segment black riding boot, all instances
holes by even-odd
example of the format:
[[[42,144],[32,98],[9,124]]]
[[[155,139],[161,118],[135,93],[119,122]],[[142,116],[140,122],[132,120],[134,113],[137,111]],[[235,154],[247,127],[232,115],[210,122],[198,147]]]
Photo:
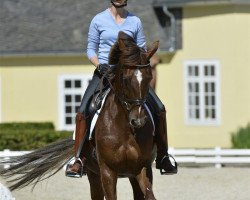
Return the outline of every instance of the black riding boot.
[[[165,107],[164,106],[158,97],[155,93],[151,87],[149,91],[149,96],[147,100],[147,102],[152,112],[154,117],[155,127],[155,136],[157,147],[156,168],[160,170],[161,174],[168,174],[168,175],[172,174],[176,174],[178,170],[177,169],[177,164],[172,155],[168,154],[168,150],[167,129],[167,124]],[[174,161],[175,165],[172,165],[171,161],[170,160],[170,156]]]
[[[172,155],[168,154],[168,145],[167,132],[167,128],[166,113],[165,108],[160,114],[160,115],[156,117],[159,119],[155,119],[156,124],[156,138],[157,148],[156,167],[158,169],[160,169],[161,174],[176,174],[177,172],[177,164]],[[174,160],[175,164],[174,167],[170,161],[170,157]]]

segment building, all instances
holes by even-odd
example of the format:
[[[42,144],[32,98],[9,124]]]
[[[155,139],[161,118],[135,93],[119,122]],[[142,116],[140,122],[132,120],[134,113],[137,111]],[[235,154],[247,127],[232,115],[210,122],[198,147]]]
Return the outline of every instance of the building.
[[[168,125],[170,146],[179,147],[211,147],[215,146],[230,147],[230,134],[240,126],[246,125],[250,120],[250,2],[246,0],[145,0],[143,4],[135,0],[130,0],[129,9],[140,17],[143,23],[147,41],[152,41],[160,39],[160,49],[159,54],[163,62],[158,67],[158,75],[157,92],[166,105],[168,113]],[[41,1],[21,0],[16,1],[4,0],[0,2],[0,122],[27,121],[51,121],[55,124],[57,129],[73,130],[75,111],[79,104],[84,90],[94,70],[83,53],[86,47],[87,32],[89,23],[93,15],[109,5],[109,1],[96,0],[95,2],[86,0],[65,1],[67,0],[53,1],[45,0]]]

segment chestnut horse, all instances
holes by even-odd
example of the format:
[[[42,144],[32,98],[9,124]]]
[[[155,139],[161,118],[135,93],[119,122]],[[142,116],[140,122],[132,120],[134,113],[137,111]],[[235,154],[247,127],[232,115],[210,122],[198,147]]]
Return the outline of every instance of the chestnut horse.
[[[137,46],[133,39],[125,33],[120,32],[117,41],[112,48],[110,52],[109,63],[114,65],[114,76],[110,83],[111,90],[108,95],[98,118],[94,131],[95,149],[91,148],[90,142],[85,142],[87,175],[89,180],[92,200],[110,200],[117,200],[116,187],[118,177],[128,177],[132,186],[135,200],[155,200],[152,188],[152,172],[151,165],[155,157],[154,130],[154,126],[150,119],[146,104],[146,100],[148,93],[152,76],[151,68],[149,61],[158,48],[158,41],[153,44],[147,51]],[[18,163],[7,170],[3,170],[0,174],[4,176],[10,177],[14,174],[21,174],[20,178],[13,181],[19,181],[9,188],[14,189],[23,187],[29,184],[33,181],[37,182],[49,177],[54,174],[43,177],[49,171],[54,170],[58,171],[73,154],[73,141],[65,140],[56,143],[26,155],[11,160],[12,163]]]

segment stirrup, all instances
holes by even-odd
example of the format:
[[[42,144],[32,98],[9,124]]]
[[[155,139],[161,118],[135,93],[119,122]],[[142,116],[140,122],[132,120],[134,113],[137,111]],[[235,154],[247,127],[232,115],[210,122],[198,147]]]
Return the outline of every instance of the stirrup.
[[[163,169],[162,165],[160,168],[157,168],[161,170],[160,171],[161,175],[170,175],[177,174],[178,170],[178,165],[176,161],[172,155],[170,154],[166,155],[165,155],[160,162],[162,164],[165,159],[168,159],[170,163],[172,166],[172,171],[165,171],[167,170]],[[169,158],[172,158],[173,159],[175,164],[174,163],[174,167],[172,164]]]
[[[68,169],[73,165],[69,163],[68,163],[66,167],[65,176],[68,177],[76,178],[80,178],[84,175],[86,175],[86,173],[83,169],[84,165],[81,159],[80,158],[76,158],[74,163],[78,161],[80,162],[81,168],[80,172],[68,171]]]

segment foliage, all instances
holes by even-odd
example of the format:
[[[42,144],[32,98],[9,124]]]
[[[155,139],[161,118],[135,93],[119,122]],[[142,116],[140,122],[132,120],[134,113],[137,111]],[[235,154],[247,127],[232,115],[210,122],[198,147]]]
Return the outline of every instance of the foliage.
[[[231,139],[233,147],[234,148],[244,148],[242,149],[250,148],[250,122],[246,127],[242,127],[240,128],[235,132],[231,135]]]
[[[0,150],[6,149],[15,150],[30,150],[42,147],[59,139],[68,138],[66,137],[71,137],[71,133],[66,131],[55,131],[54,126],[52,123],[47,122],[45,123],[4,123],[0,124]]]
[[[54,126],[53,123],[49,122],[28,122],[18,123],[14,122],[16,123],[0,123],[0,134],[2,130],[10,129],[13,130],[23,130],[32,129],[36,130],[38,129],[40,130],[45,129],[54,130]]]

